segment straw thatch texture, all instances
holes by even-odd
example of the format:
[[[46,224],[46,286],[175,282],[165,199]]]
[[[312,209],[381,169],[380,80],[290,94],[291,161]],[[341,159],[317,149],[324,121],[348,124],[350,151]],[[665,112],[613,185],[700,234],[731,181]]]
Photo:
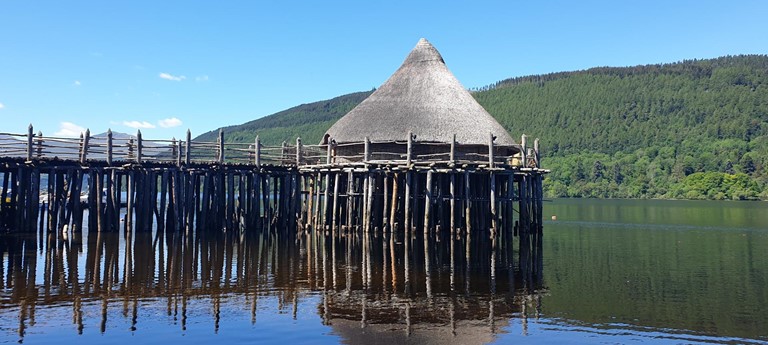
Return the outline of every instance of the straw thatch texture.
[[[439,52],[426,40],[422,38],[408,56],[400,68],[379,88],[360,104],[339,120],[327,131],[327,135],[340,143],[362,141],[368,136],[371,141],[404,140],[409,130],[415,134],[418,141],[437,142],[450,142],[454,133],[458,143],[488,145],[489,132],[497,137],[496,144],[503,145],[513,145],[514,141],[507,132],[470,94],[447,68]]]

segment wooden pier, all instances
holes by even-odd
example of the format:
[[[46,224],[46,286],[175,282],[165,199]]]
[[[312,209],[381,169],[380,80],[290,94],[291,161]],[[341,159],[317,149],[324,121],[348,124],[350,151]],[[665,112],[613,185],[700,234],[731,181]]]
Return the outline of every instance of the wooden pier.
[[[86,133],[78,139],[44,137],[30,126],[26,134],[0,133],[0,175],[2,186],[0,201],[0,221],[6,232],[80,232],[83,226],[105,232],[189,231],[194,228],[227,231],[253,231],[277,224],[284,232],[290,229],[347,232],[357,228],[367,232],[487,232],[491,235],[501,228],[512,228],[517,236],[541,233],[542,177],[548,171],[539,168],[538,139],[528,148],[525,136],[515,148],[495,145],[491,133],[484,154],[460,153],[455,142],[441,143],[417,142],[410,133],[401,141],[352,143],[365,148],[361,155],[341,155],[345,148],[331,141],[321,145],[304,145],[299,138],[295,143],[272,146],[263,145],[257,138],[253,144],[225,143],[223,131],[216,143],[192,142],[188,132],[186,140],[145,140],[138,132],[135,137],[116,139],[109,133],[101,137]],[[502,156],[498,152],[515,153]]]

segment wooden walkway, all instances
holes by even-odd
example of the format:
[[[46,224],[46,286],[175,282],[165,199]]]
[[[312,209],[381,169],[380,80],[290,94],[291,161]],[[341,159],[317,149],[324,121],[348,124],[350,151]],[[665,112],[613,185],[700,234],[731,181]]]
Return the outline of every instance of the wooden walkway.
[[[0,201],[0,225],[9,232],[69,233],[82,231],[83,226],[105,232],[189,231],[196,228],[211,231],[255,231],[266,229],[328,230],[336,234],[358,229],[366,231],[448,232],[452,233],[489,232],[493,235],[500,228],[511,229],[525,241],[536,241],[541,233],[542,179],[547,170],[539,168],[538,138],[530,148],[524,135],[520,145],[513,147],[497,147],[491,134],[484,152],[461,150],[457,142],[437,143],[417,142],[410,133],[401,141],[314,145],[303,145],[300,138],[290,145],[265,146],[256,138],[253,144],[227,143],[221,131],[217,142],[193,142],[188,131],[186,140],[145,140],[139,131],[135,137],[92,136],[87,131],[80,139],[46,137],[30,128],[26,134],[0,133],[0,175],[2,182]],[[349,154],[344,146],[361,148],[357,154]],[[498,152],[516,152],[511,156],[503,156]]]

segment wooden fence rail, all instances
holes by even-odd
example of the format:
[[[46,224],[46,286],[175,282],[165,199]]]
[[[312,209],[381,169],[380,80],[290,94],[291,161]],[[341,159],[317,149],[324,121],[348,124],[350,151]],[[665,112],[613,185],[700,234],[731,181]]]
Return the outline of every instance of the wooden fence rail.
[[[486,153],[474,152],[458,152],[455,147],[460,146],[454,138],[443,143],[414,141],[411,132],[403,141],[371,141],[343,143],[337,144],[330,139],[328,144],[314,145],[304,145],[299,137],[293,145],[286,142],[279,146],[268,146],[261,143],[258,135],[253,143],[225,143],[224,131],[220,131],[216,142],[192,141],[188,130],[185,140],[178,139],[164,140],[144,139],[140,131],[133,137],[115,137],[110,129],[105,135],[94,136],[87,130],[79,138],[47,137],[40,132],[35,134],[31,124],[26,134],[0,133],[0,157],[24,157],[27,161],[56,159],[79,161],[84,164],[89,161],[104,161],[110,165],[114,163],[140,163],[147,162],[174,163],[179,166],[193,163],[216,164],[231,164],[289,166],[318,166],[343,163],[394,164],[407,166],[426,163],[473,164],[486,162],[489,167],[500,166],[509,166],[538,168],[540,160],[538,138],[532,147],[527,147],[527,137],[523,135],[520,145],[503,146],[493,143],[494,136],[490,132]],[[503,155],[499,152],[514,152],[514,155]],[[425,152],[418,152],[417,147],[423,148]]]

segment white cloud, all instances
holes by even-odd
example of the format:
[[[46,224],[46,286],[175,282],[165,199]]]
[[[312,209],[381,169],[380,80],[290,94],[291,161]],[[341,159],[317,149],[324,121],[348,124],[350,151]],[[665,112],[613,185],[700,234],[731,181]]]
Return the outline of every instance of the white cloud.
[[[162,79],[174,81],[181,81],[186,79],[186,77],[182,75],[181,76],[177,76],[167,73],[160,73],[159,76]]]
[[[163,119],[158,121],[158,124],[160,127],[167,128],[177,127],[182,125],[182,121],[176,117],[172,117],[172,118]]]
[[[197,76],[195,79],[195,81],[200,82],[204,82],[209,80],[209,77],[206,75],[202,75],[204,76]]]
[[[73,123],[69,122],[61,122],[58,132],[53,133],[57,136],[66,137],[78,137],[81,133],[85,132],[86,129]]]
[[[79,80],[75,80],[73,83],[73,86],[81,86],[81,82]]]
[[[143,129],[141,128],[148,129],[154,128],[156,127],[152,124],[148,122],[144,121],[124,121],[121,123],[125,126],[137,129]]]
[[[0,103],[0,109],[6,108],[4,107],[6,106],[2,103]]]

